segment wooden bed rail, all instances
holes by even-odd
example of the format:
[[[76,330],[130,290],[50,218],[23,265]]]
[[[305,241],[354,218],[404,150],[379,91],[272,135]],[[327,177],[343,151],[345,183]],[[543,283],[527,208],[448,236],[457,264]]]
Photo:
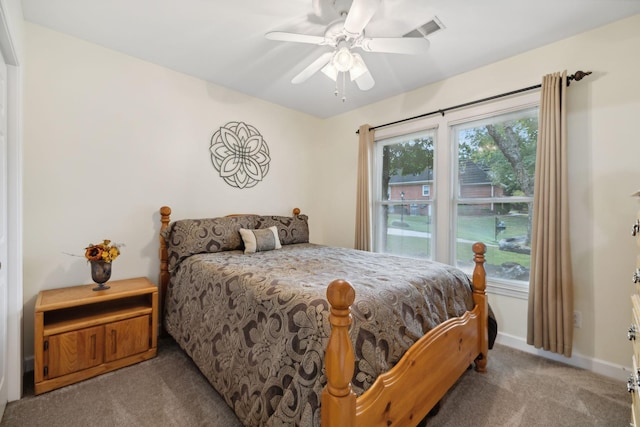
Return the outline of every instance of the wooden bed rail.
[[[473,289],[474,309],[457,318],[450,319],[432,329],[413,345],[392,369],[379,376],[371,387],[358,398],[352,390],[351,381],[354,371],[354,351],[349,334],[349,328],[352,322],[350,307],[355,299],[355,291],[349,282],[340,279],[331,282],[327,290],[327,297],[331,307],[329,319],[332,329],[325,355],[325,365],[327,384],[323,391],[321,405],[321,427],[334,427],[415,426],[423,419],[474,361],[478,372],[486,372],[488,345],[488,307],[486,295],[486,274],[484,268],[485,244],[476,243],[472,246],[474,254]]]

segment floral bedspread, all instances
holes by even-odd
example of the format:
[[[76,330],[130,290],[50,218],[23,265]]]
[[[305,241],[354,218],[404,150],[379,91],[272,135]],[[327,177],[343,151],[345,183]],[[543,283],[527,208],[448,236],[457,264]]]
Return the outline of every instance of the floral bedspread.
[[[448,265],[354,250],[303,243],[283,246],[282,249],[245,255],[240,250],[193,255],[181,262],[173,272],[166,297],[165,326],[246,426],[319,426],[321,392],[326,383],[323,361],[330,330],[326,294],[327,285],[334,279],[349,280],[356,290],[356,300],[352,307],[353,323],[350,333],[355,348],[356,366],[353,382],[354,390],[358,395],[370,386],[377,376],[391,368],[411,345],[434,326],[452,317],[457,317],[473,307],[470,280],[464,273]]]

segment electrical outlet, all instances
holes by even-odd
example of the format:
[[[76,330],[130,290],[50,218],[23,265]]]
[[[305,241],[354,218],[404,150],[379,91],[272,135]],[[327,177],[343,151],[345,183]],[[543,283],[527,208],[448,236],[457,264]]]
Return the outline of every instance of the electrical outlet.
[[[574,311],[573,316],[573,320],[574,328],[581,328],[582,326],[582,315],[580,311]]]

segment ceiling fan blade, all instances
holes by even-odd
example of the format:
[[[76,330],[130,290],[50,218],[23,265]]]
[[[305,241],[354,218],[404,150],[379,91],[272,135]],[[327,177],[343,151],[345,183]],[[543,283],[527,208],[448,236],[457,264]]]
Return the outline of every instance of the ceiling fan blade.
[[[313,62],[304,69],[290,81],[294,84],[299,84],[304,82],[314,74],[325,66],[331,59],[333,55],[333,52],[325,52]]]
[[[363,38],[359,44],[364,51],[370,52],[387,53],[410,54],[420,54],[426,52],[430,46],[430,42],[426,38],[418,37],[399,37],[397,38]]]
[[[355,81],[360,90],[366,91],[372,88],[375,83],[372,76],[362,58],[359,54],[353,54],[354,64],[349,72],[351,81]]]
[[[317,36],[301,34],[284,32],[278,31],[273,31],[265,34],[265,38],[271,40],[293,42],[305,43],[309,44],[322,45],[328,44],[328,40],[322,36]]]
[[[344,25],[344,31],[347,36],[351,38],[357,38],[362,32],[373,16],[376,12],[380,4],[380,0],[353,0],[351,7],[347,15]]]

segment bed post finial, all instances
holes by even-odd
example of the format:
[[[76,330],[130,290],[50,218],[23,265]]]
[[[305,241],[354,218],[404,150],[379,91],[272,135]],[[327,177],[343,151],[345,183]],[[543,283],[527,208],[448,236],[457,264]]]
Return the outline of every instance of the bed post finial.
[[[321,425],[325,427],[337,425],[348,427],[355,426],[355,414],[356,396],[352,389],[351,382],[355,367],[355,361],[353,348],[349,334],[349,327],[352,321],[350,307],[355,299],[355,290],[348,281],[340,280],[334,280],[329,285],[327,292],[327,297],[331,306],[329,318],[332,328],[325,355],[325,367],[327,379],[327,384],[322,394],[321,409]]]
[[[473,273],[473,282],[474,292],[479,291],[485,292],[486,286],[486,274],[483,266],[485,261],[486,245],[480,242],[477,242],[472,245],[472,249],[474,253],[474,259],[475,265]]]
[[[165,296],[169,280],[168,263],[168,255],[165,241],[162,235],[162,233],[168,226],[170,222],[171,208],[167,206],[163,206],[160,208],[161,222],[161,226],[159,235],[160,247],[159,249],[160,265],[159,290],[160,294],[160,315],[164,317]]]
[[[479,325],[479,355],[475,362],[476,371],[481,372],[486,372],[488,352],[488,305],[486,291],[486,273],[484,268],[486,248],[486,245],[480,242],[476,242],[471,246],[474,253],[474,260],[475,264],[472,281],[473,287],[473,295],[474,303],[480,308]]]

